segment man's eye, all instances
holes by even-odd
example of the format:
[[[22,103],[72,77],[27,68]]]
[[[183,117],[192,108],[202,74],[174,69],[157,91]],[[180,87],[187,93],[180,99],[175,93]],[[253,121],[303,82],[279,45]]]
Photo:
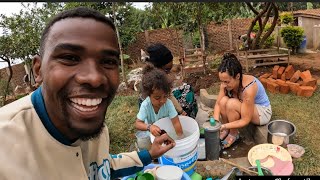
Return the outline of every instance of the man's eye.
[[[118,66],[118,60],[114,59],[104,59],[100,62],[107,67],[111,67],[112,66],[113,67]]]
[[[78,56],[72,55],[64,55],[60,56],[60,59],[66,60],[72,62],[76,62],[80,61],[80,58]]]

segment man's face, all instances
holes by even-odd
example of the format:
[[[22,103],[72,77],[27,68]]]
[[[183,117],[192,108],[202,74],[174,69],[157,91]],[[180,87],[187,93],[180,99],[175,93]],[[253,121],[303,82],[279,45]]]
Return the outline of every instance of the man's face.
[[[64,135],[72,141],[78,138],[85,139],[89,139],[96,136],[101,132],[104,122],[106,110],[114,97],[119,84],[119,71],[118,67],[119,59],[119,52],[116,34],[110,26],[92,19],[86,18],[69,18],[56,22],[51,28],[46,41],[44,50],[43,57],[38,56],[34,58],[34,68],[37,82],[42,83],[43,93],[46,109],[52,122],[60,131]]]

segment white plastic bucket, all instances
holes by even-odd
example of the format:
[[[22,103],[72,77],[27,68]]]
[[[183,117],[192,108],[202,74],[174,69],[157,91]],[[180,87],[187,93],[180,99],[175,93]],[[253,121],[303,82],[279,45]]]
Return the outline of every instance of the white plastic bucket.
[[[194,173],[196,166],[195,166],[198,156],[198,142],[200,135],[198,124],[195,120],[187,116],[179,116],[180,123],[181,123],[184,135],[186,131],[188,136],[184,138],[179,140],[175,140],[176,146],[170,150],[165,153],[164,155],[159,158],[159,163],[166,165],[174,165],[179,167],[190,176]],[[170,134],[170,132],[175,132],[171,119],[167,118],[163,118],[153,123]],[[152,143],[154,140],[154,136],[150,133],[151,141]]]
[[[150,135],[149,137],[149,132],[145,131],[137,131],[135,134],[135,135],[137,139],[137,143],[138,147],[140,150],[145,149],[149,150],[151,146]]]

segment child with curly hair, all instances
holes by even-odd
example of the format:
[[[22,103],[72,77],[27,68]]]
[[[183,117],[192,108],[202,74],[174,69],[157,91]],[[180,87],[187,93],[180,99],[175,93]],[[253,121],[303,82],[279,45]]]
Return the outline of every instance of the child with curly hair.
[[[152,124],[162,118],[169,117],[172,121],[173,126],[176,132],[178,139],[181,139],[183,136],[183,132],[181,124],[179,120],[178,114],[172,102],[169,98],[171,91],[170,86],[171,88],[171,83],[167,77],[166,73],[156,68],[151,64],[147,64],[143,70],[143,75],[141,85],[142,95],[146,99],[142,103],[136,119],[135,124],[136,129],[143,131],[148,131],[155,136],[159,136],[162,130],[157,126]]]

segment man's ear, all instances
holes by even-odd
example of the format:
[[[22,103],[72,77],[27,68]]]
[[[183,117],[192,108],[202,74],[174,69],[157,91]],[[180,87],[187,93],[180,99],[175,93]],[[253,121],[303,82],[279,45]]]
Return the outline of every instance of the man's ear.
[[[41,67],[41,57],[39,55],[35,55],[32,60],[32,64],[33,72],[35,77],[35,81],[39,84],[41,84],[43,79],[42,80]]]

